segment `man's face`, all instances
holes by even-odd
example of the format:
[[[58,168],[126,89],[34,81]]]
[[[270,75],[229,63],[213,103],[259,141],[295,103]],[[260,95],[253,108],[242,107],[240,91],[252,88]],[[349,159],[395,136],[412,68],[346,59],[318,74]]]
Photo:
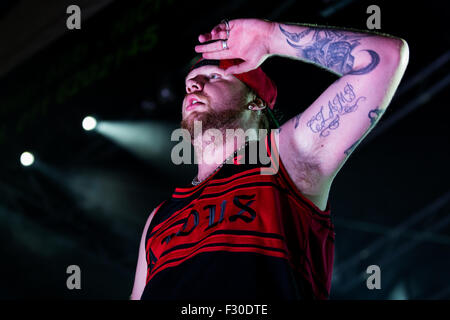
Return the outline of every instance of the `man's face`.
[[[213,128],[221,130],[238,128],[241,116],[247,103],[248,90],[245,84],[232,75],[225,75],[222,69],[217,66],[207,65],[193,70],[188,74],[185,80],[186,92],[182,107],[182,118],[181,127],[188,130],[194,139],[194,120],[201,121],[203,131]]]

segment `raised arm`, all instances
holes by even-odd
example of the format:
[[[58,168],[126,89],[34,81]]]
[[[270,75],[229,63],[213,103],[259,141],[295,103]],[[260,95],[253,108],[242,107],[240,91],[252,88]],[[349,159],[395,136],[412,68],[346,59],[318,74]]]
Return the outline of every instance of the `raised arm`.
[[[322,93],[303,113],[299,114],[282,126],[280,138],[291,141],[298,149],[299,154],[307,154],[309,159],[320,169],[319,174],[328,179],[333,177],[339,170],[347,158],[359,143],[376,124],[388,106],[399,84],[408,63],[408,46],[404,40],[389,36],[310,26],[274,23],[270,44],[270,54],[284,56],[315,64],[336,74],[341,77]]]
[[[300,190],[323,208],[332,180],[355,148],[380,119],[392,98],[405,71],[409,56],[407,44],[404,40],[386,35],[307,25],[284,24],[255,19],[240,19],[230,21],[230,36],[228,40],[228,50],[221,50],[222,45],[218,42],[196,46],[196,52],[203,52],[203,57],[209,59],[242,58],[245,62],[227,69],[226,73],[240,73],[254,69],[264,62],[268,57],[276,55],[315,64],[336,74],[341,77],[328,88],[304,111],[282,125],[279,131],[280,155],[290,175]],[[227,38],[222,23],[210,32],[199,37],[200,42]],[[307,75],[290,74],[286,69],[287,79],[300,79],[298,93],[302,94],[301,83],[309,80]]]

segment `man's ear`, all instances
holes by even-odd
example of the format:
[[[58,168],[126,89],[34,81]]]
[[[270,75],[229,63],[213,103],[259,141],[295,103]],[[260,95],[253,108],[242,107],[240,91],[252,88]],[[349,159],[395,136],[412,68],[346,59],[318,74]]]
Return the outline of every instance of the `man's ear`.
[[[259,97],[255,97],[252,102],[251,101],[248,107],[250,110],[254,110],[254,111],[258,110],[262,110],[266,108],[267,106],[265,102],[260,98]]]

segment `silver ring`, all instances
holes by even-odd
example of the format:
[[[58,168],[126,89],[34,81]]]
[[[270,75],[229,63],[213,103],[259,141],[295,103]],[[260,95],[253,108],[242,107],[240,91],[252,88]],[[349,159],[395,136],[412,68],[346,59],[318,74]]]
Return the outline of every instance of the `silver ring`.
[[[229,31],[230,30],[229,23],[227,19],[224,19],[220,22],[223,23],[226,25],[226,30]]]
[[[222,40],[222,49],[227,50],[225,49],[229,49],[227,44],[227,40]]]
[[[225,19],[220,22],[223,23],[226,25],[226,31],[227,39],[229,38],[230,34],[230,30],[229,23],[227,19]]]

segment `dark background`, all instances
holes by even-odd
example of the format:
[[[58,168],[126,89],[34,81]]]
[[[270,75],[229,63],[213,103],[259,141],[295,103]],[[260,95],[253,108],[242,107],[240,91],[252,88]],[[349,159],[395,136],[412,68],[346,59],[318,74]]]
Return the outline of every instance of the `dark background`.
[[[262,18],[282,22],[294,22],[366,29],[367,5],[376,4],[381,8],[381,31],[406,39],[410,49],[409,66],[393,101],[378,125],[354,153],[336,178],[329,196],[336,229],[336,254],[331,299],[450,299],[449,155],[448,112],[449,90],[449,13],[444,1],[269,1],[239,0],[227,1],[135,0],[61,1],[3,0],[0,5],[0,299],[7,299],[127,299],[131,293],[141,233],[148,215],[177,186],[189,183],[196,172],[193,166],[174,166],[170,160],[170,132],[179,126],[186,71],[195,54],[193,48],[200,33],[207,32],[224,18]],[[305,109],[337,77],[316,67],[292,60],[276,57],[266,61],[262,67],[277,83],[279,90],[277,105],[285,115],[284,121]],[[77,3],[82,9],[82,29],[70,31],[66,29],[66,7]],[[382,290],[368,290],[365,283],[367,266],[374,264],[381,267]],[[73,264],[81,266],[82,290],[68,290],[66,267]],[[96,115],[104,129],[86,133],[80,123],[86,115]],[[19,162],[20,153],[31,150],[36,156],[36,165],[25,168]]]

